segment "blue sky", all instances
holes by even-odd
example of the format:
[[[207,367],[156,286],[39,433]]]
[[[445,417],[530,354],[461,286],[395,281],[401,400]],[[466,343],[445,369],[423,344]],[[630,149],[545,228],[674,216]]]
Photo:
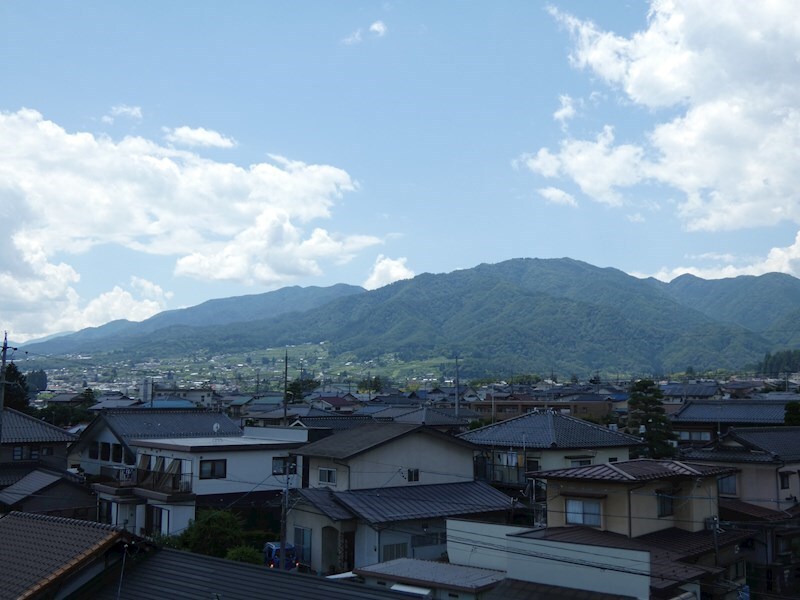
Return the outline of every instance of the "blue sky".
[[[710,3],[704,0],[593,2],[29,2],[0,2],[0,227],[6,243],[0,253],[0,324],[16,342],[120,319],[141,320],[162,310],[194,305],[208,299],[268,291],[288,285],[329,285],[342,282],[373,288],[424,272],[440,273],[518,257],[569,257],[667,281],[686,271],[709,279],[775,271],[799,275],[800,8],[794,3]]]

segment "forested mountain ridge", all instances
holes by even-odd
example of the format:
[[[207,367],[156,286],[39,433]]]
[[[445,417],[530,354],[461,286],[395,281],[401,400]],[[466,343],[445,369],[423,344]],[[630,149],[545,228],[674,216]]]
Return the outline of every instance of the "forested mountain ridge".
[[[237,301],[253,302],[251,296],[214,301],[227,303],[227,321],[215,321],[206,304],[184,310],[181,320],[169,320],[166,312],[105,337],[82,332],[33,346],[38,353],[58,352],[125,353],[135,356],[237,352],[309,342],[328,342],[331,353],[351,352],[364,359],[391,353],[406,359],[460,355],[465,374],[478,375],[522,372],[623,373],[665,373],[687,369],[739,368],[756,363],[779,344],[800,338],[797,327],[786,320],[800,308],[800,281],[784,275],[710,281],[684,276],[669,284],[632,277],[614,268],[597,268],[584,262],[567,259],[518,259],[441,274],[424,274],[368,292],[349,285],[323,299],[323,288],[286,288],[259,296],[279,295],[290,289],[301,298],[306,292],[315,298],[316,307],[285,312],[236,309]],[[260,317],[231,321],[237,314]]]

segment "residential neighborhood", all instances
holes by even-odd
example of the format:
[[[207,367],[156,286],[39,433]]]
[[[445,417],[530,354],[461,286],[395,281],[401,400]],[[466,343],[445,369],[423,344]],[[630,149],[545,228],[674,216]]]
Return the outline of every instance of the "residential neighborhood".
[[[0,463],[0,529],[17,532],[31,522],[51,536],[61,526],[77,544],[13,583],[33,598],[110,597],[114,579],[123,577],[123,597],[135,598],[152,579],[165,590],[196,585],[166,576],[171,568],[225,582],[230,597],[245,597],[260,585],[310,587],[305,597],[350,597],[497,598],[514,597],[573,598],[739,599],[740,594],[800,594],[800,452],[798,427],[783,425],[782,416],[797,395],[731,394],[708,382],[664,396],[675,384],[647,387],[660,398],[673,429],[670,456],[652,458],[642,430],[626,428],[628,411],[640,410],[620,386],[550,385],[547,390],[459,387],[472,398],[468,403],[445,386],[426,394],[396,391],[363,399],[349,392],[317,394],[264,406],[228,395],[232,400],[209,405],[206,393],[169,391],[190,407],[162,403],[106,394],[94,405],[87,423],[76,434],[7,407],[3,412]],[[294,560],[290,571],[236,562],[174,546],[211,513],[230,513],[242,524],[253,553],[269,542],[280,548],[284,539]],[[72,551],[87,557],[63,573],[65,595],[47,583]],[[9,532],[6,552],[28,540]],[[247,537],[248,528],[265,531],[260,538]]]

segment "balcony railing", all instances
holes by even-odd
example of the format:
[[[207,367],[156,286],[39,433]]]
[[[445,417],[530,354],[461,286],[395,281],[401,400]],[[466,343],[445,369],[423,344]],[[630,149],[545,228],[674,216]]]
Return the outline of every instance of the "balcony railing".
[[[492,483],[515,485],[520,485],[525,486],[527,481],[524,468],[520,466],[515,467],[511,466],[499,465],[487,462],[475,461],[475,474],[478,479]]]
[[[137,469],[136,480],[136,487],[164,493],[191,493],[192,489],[192,473],[181,473],[177,474],[168,472]]]

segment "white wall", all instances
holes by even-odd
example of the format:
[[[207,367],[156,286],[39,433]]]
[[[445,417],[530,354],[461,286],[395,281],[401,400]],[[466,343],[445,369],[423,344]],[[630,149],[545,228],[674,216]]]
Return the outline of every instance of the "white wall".
[[[447,519],[448,555],[451,563],[506,571],[509,578],[611,594],[626,595],[644,599],[649,598],[649,579],[650,560],[649,553],[615,548],[563,543],[521,536],[526,530],[516,527],[451,519]]]

